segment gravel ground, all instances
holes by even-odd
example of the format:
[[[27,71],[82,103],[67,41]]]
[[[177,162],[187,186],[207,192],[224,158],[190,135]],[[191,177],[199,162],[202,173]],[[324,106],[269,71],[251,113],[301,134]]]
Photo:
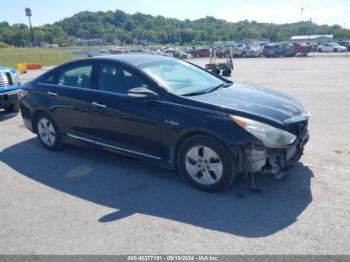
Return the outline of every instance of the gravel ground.
[[[322,55],[305,58],[253,59],[234,59],[235,69],[232,80],[271,87],[297,97],[312,114],[310,125],[311,138],[301,163],[282,180],[275,180],[268,177],[259,177],[256,182],[263,191],[259,194],[249,193],[249,181],[240,179],[228,193],[212,194],[200,192],[188,186],[173,172],[146,163],[105,152],[71,146],[60,152],[46,152],[33,135],[25,129],[19,116],[0,113],[0,254],[350,254],[350,117],[350,56],[326,56]],[[22,76],[25,82],[39,73],[33,72]],[[191,61],[203,66],[208,59],[194,59]]]

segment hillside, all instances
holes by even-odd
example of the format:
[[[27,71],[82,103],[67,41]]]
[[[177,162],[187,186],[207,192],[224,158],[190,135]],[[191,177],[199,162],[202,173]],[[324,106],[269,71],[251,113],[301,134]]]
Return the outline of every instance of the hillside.
[[[91,12],[85,11],[55,23],[34,28],[34,32],[36,41],[43,41],[54,44],[61,44],[69,42],[68,36],[72,36],[83,39],[103,38],[108,42],[118,39],[123,42],[130,43],[135,39],[144,40],[162,44],[173,43],[188,44],[194,41],[203,42],[212,42],[219,38],[222,40],[241,40],[245,38],[266,38],[273,41],[288,40],[292,35],[307,34],[332,34],[337,38],[350,38],[350,30],[344,29],[340,26],[316,25],[318,24],[307,22],[302,22],[287,24],[260,23],[253,21],[242,21],[235,23],[229,22],[212,17],[208,17],[196,20],[181,20],[159,16],[154,16],[137,13],[131,15],[119,10],[114,11],[102,12]],[[23,24],[10,25],[6,22],[0,22],[0,41],[13,46],[27,46],[30,40],[30,34],[28,26]]]

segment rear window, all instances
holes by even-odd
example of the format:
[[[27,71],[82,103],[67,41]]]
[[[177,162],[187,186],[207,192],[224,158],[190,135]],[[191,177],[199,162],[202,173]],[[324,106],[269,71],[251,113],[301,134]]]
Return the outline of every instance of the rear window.
[[[81,65],[76,65],[60,72],[58,76],[58,85],[63,86],[73,87],[86,88],[90,88],[90,82],[91,74],[93,66],[91,65],[83,65],[79,64]]]

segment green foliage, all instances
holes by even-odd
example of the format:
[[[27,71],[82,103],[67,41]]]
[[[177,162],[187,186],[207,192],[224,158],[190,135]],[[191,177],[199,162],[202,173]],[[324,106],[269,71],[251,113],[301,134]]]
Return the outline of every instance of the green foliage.
[[[333,34],[335,38],[350,38],[350,30],[337,26],[319,25],[309,22],[299,22],[295,23],[278,25],[269,23],[259,23],[255,21],[242,21],[234,23],[208,16],[204,18],[192,21],[187,19],[183,21],[177,19],[167,18],[160,16],[153,16],[140,13],[132,14],[128,14],[120,10],[113,11],[99,12],[94,12],[84,11],[56,23],[33,28],[36,42],[47,42],[51,44],[60,44],[69,43],[68,36],[72,36],[83,39],[101,38],[112,44],[114,38],[126,43],[132,43],[134,39],[145,40],[161,44],[174,43],[186,44],[198,42],[212,42],[219,39],[224,40],[241,40],[247,38],[267,38],[273,41],[287,40],[293,35],[320,34]],[[0,41],[13,46],[20,47],[27,46],[30,41],[30,31],[27,25],[21,24],[10,25],[6,22],[0,22]]]
[[[10,46],[2,42],[0,42],[0,48],[9,48]]]

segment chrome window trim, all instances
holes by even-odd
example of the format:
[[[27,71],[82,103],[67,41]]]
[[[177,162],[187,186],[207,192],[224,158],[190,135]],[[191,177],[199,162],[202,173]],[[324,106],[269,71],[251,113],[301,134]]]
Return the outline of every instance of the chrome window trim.
[[[102,90],[91,88],[84,88],[78,87],[66,86],[54,84],[50,84],[44,83],[39,82],[38,84],[45,86],[57,87],[58,88],[62,87],[66,88],[77,89],[81,90],[97,92],[102,93],[108,94],[115,95],[123,97],[127,97],[127,95],[126,94],[122,94],[110,92]]]
[[[74,139],[79,140],[97,145],[117,150],[135,154],[142,156],[159,160],[162,158],[158,157],[151,155],[142,153],[135,151],[130,150],[114,146],[103,143],[93,140],[85,138],[68,133],[66,133],[67,136]]]

